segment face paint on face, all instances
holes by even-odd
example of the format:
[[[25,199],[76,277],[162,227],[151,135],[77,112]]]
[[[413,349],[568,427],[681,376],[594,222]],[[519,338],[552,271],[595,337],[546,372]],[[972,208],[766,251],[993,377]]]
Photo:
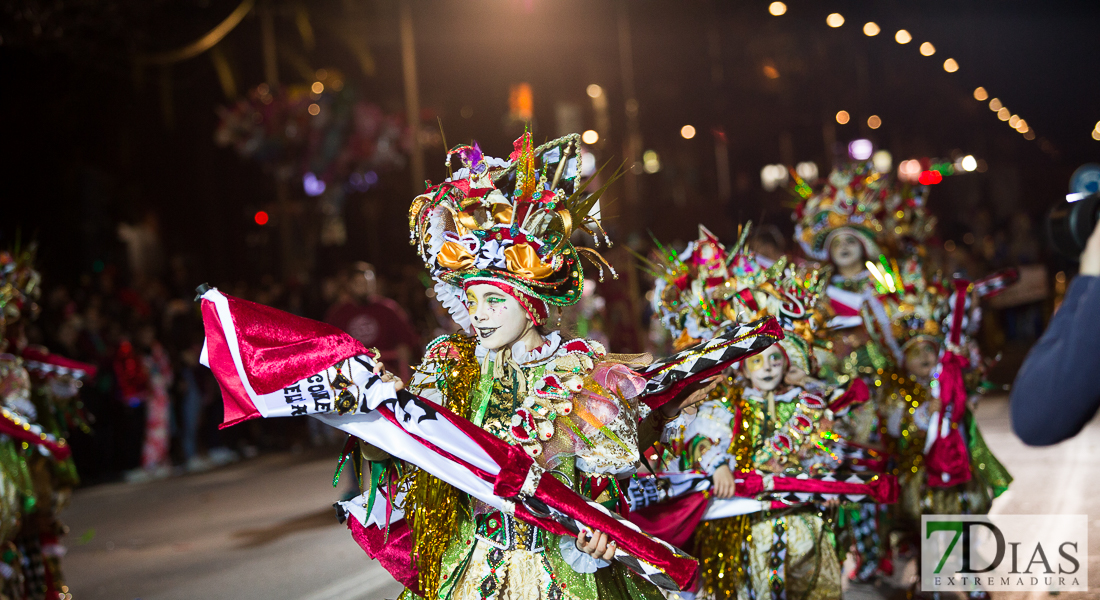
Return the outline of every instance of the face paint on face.
[[[488,349],[494,351],[510,346],[534,330],[534,324],[517,300],[494,286],[486,284],[477,284],[470,287],[466,293],[466,302],[479,344]]]
[[[787,361],[778,345],[773,345],[759,354],[744,360],[744,370],[753,387],[760,391],[767,392],[775,390],[782,382],[787,369]]]
[[[855,235],[848,233],[839,233],[831,240],[829,248],[830,257],[833,262],[838,268],[842,269],[863,263],[865,259],[863,246]]]
[[[906,349],[904,363],[906,369],[910,375],[920,379],[924,379],[930,377],[938,361],[938,352],[936,347],[929,342],[919,342]]]

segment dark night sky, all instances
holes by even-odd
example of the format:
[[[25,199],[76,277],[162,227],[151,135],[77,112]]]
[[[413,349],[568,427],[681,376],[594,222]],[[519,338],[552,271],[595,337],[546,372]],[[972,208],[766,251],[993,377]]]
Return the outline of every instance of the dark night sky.
[[[1100,144],[1088,135],[1100,117],[1100,83],[1092,75],[1100,62],[1099,3],[978,0],[920,2],[791,0],[783,17],[768,16],[766,2],[683,2],[640,0],[628,3],[640,124],[645,146],[661,154],[666,168],[654,175],[641,175],[636,225],[666,238],[687,237],[701,220],[728,237],[739,220],[760,218],[787,227],[786,194],[761,189],[760,168],[784,159],[783,139],[789,139],[793,159],[827,164],[822,128],[842,108],[853,115],[851,124],[835,127],[838,142],[865,135],[900,159],[971,152],[989,163],[989,172],[949,178],[931,193],[948,237],[961,237],[974,210],[985,208],[1001,221],[1022,210],[1037,219],[1065,190],[1072,169],[1100,155]],[[17,230],[38,236],[45,271],[61,279],[87,270],[95,260],[123,261],[113,229],[150,211],[159,216],[169,254],[185,254],[208,279],[252,277],[275,270],[273,237],[250,222],[254,212],[273,203],[273,185],[257,166],[212,143],[216,106],[225,102],[209,59],[202,55],[172,69],[173,123],[166,126],[156,71],[136,78],[128,58],[134,50],[160,51],[197,38],[230,12],[236,1],[76,3],[46,19],[43,35],[12,15],[52,3],[6,1],[0,23],[0,116],[6,141],[0,244],[7,245]],[[562,102],[583,106],[584,128],[596,126],[584,87],[593,82],[605,87],[611,104],[611,127],[599,158],[621,160],[625,126],[616,1],[482,0],[444,2],[413,1],[424,116],[442,117],[450,144],[477,138],[489,154],[507,154],[516,131],[502,125],[510,85],[528,81],[534,89],[536,136],[555,136],[555,105]],[[318,44],[306,53],[290,18],[278,20],[279,43],[298,50],[313,67],[340,68],[365,97],[396,113],[404,109],[395,3],[327,0],[308,4]],[[349,246],[322,256],[321,270],[340,260],[410,261],[403,216],[412,194],[408,173],[390,173],[380,188],[348,203],[348,223],[353,233]],[[223,43],[243,90],[262,82],[259,25],[249,17]],[[729,134],[733,192],[729,204],[718,203],[711,129],[717,126]],[[1029,143],[970,95],[979,84],[1028,121],[1040,138]],[[366,36],[378,68],[374,77],[363,76],[337,32]],[[429,179],[442,178],[442,147],[425,151]],[[828,13],[841,12],[848,22],[837,30],[824,25]],[[876,21],[884,32],[871,39],[860,33],[865,21]],[[903,47],[892,40],[898,28],[910,30],[915,40]],[[927,39],[938,48],[933,58],[921,57],[916,48]],[[884,127],[872,132],[864,124],[870,113],[882,116]],[[947,56],[957,59],[962,69],[950,75],[940,67]],[[677,132],[688,122],[701,134],[687,142]],[[779,79],[764,78],[763,65],[775,66]],[[298,84],[292,69],[283,64],[282,78]],[[472,119],[459,116],[463,106],[473,108]]]

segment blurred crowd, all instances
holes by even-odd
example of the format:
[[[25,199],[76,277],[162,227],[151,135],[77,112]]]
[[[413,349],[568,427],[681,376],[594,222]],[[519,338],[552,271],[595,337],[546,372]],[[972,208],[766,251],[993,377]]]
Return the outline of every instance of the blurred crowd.
[[[269,450],[295,450],[336,443],[323,428],[313,428],[302,420],[277,420],[220,430],[222,407],[220,391],[209,370],[199,364],[203,341],[203,327],[193,279],[181,260],[174,260],[164,276],[130,275],[110,266],[82,276],[75,285],[46,281],[40,317],[27,327],[28,342],[45,346],[57,354],[98,366],[96,377],[84,383],[79,396],[91,423],[90,432],[75,432],[71,440],[77,465],[85,484],[122,479],[136,482],[183,472],[203,470]],[[407,373],[422,345],[423,333],[434,333],[439,326],[432,313],[421,281],[396,278],[387,286],[368,263],[355,263],[310,286],[264,278],[257,283],[236,282],[222,288],[225,293],[315,319],[326,320],[347,331],[369,347],[379,348],[385,358]]]

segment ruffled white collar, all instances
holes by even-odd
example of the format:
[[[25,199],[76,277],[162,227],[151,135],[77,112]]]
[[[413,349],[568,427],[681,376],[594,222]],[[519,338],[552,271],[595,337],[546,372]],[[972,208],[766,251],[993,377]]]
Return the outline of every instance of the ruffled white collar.
[[[519,341],[512,345],[511,350],[512,359],[520,366],[532,366],[543,363],[556,356],[561,349],[561,339],[560,332],[554,331],[544,337],[544,344],[533,350],[528,351],[525,347],[523,342]],[[475,353],[480,363],[487,355],[491,361],[496,359],[497,351],[491,351],[478,344],[475,349]]]

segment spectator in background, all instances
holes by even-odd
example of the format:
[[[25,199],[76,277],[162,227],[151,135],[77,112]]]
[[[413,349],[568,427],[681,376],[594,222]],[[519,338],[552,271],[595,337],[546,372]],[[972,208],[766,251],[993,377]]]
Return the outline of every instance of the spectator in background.
[[[418,336],[401,307],[396,303],[379,295],[377,276],[373,266],[365,262],[359,262],[354,265],[351,273],[345,278],[335,303],[327,312],[324,321],[341,329],[359,341],[368,349],[375,348],[380,352],[382,362],[388,366],[393,365],[392,371],[406,381],[411,377],[411,366],[414,358],[412,349],[421,347]]]

